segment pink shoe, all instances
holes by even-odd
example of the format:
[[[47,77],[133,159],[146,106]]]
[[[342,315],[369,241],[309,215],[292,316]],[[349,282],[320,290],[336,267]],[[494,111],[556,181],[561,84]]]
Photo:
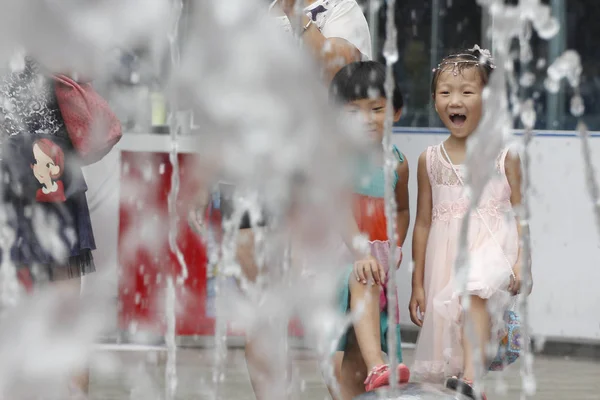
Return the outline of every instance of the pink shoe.
[[[389,365],[384,364],[373,368],[367,377],[364,383],[365,385],[365,390],[368,392],[389,385],[390,371]],[[410,371],[407,366],[403,364],[399,364],[397,368],[397,376],[399,384],[408,383],[410,376]]]

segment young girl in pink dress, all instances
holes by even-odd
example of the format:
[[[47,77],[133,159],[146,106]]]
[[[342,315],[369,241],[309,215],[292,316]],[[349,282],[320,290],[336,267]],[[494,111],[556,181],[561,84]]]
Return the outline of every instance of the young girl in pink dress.
[[[489,364],[487,346],[497,348],[499,338],[492,334],[490,310],[503,312],[510,302],[510,295],[518,293],[520,286],[520,268],[519,227],[512,209],[521,202],[520,177],[520,159],[506,148],[496,158],[496,172],[485,188],[477,210],[472,211],[468,239],[470,266],[465,293],[458,291],[455,284],[453,270],[457,255],[461,224],[469,205],[469,198],[463,187],[465,176],[462,164],[465,160],[467,139],[476,130],[482,115],[482,92],[494,67],[488,52],[475,47],[444,59],[434,72],[431,90],[437,112],[451,135],[439,145],[430,147],[420,155],[418,163],[418,204],[413,239],[414,266],[410,310],[412,321],[421,327],[412,372],[417,379],[442,382],[446,379],[446,386],[473,398],[486,397],[473,389],[474,371],[474,358],[481,354],[484,367]],[[464,331],[464,320],[473,322],[477,343],[471,343]],[[462,295],[470,296],[470,309],[465,315],[461,302]],[[472,352],[476,346],[480,346],[481,353]]]

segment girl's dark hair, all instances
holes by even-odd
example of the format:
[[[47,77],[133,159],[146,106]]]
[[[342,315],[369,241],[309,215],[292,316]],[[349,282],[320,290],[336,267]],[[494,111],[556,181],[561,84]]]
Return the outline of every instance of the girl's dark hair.
[[[476,68],[482,80],[484,87],[489,82],[489,78],[495,67],[493,60],[487,50],[480,49],[478,45],[471,49],[463,50],[455,54],[452,54],[444,58],[437,67],[433,71],[433,75],[431,85],[431,94],[435,97],[436,89],[440,74],[444,71],[454,71],[457,73],[461,73],[468,68]]]
[[[353,101],[381,97],[386,97],[385,89],[386,69],[384,65],[380,63],[372,61],[353,62],[345,66],[334,76],[329,89],[330,98],[345,104]],[[402,95],[397,85],[394,85],[392,104],[396,111],[401,110],[404,104]]]

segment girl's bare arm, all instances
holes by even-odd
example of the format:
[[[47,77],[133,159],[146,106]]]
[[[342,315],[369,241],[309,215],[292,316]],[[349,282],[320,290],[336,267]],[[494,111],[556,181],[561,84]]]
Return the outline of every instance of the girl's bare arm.
[[[506,157],[505,164],[505,170],[508,182],[511,189],[511,196],[510,200],[513,208],[518,208],[521,204],[522,198],[521,183],[522,185],[521,168],[521,164],[520,157],[516,154],[509,152]],[[522,241],[522,228],[519,217],[516,215],[516,220],[519,243],[519,248],[517,261],[513,269],[517,278],[516,280],[512,282],[509,288],[515,294],[520,291],[522,278],[521,272],[521,268],[523,260],[522,249],[521,245]],[[528,289],[528,293],[531,293],[532,282],[532,278]]]
[[[395,197],[397,208],[397,228],[398,240],[397,242],[398,246],[403,246],[404,242],[405,242],[410,222],[409,197],[408,185],[409,181],[409,166],[405,156],[404,161],[398,164],[397,169],[398,181],[395,190]]]
[[[417,205],[417,210],[413,235],[412,251],[414,266],[412,281],[413,289],[423,287],[426,248],[431,224],[432,212],[432,193],[426,163],[426,151],[420,155],[418,162],[417,181],[418,186]]]
[[[424,285],[424,277],[426,250],[431,223],[432,213],[432,192],[428,174],[426,161],[427,153],[425,152],[420,155],[418,162],[417,181],[418,179],[417,211],[413,236],[413,246],[412,250],[414,266],[412,278],[412,291],[409,306],[411,321],[418,326],[422,326],[423,319],[421,314],[425,314],[426,304]]]

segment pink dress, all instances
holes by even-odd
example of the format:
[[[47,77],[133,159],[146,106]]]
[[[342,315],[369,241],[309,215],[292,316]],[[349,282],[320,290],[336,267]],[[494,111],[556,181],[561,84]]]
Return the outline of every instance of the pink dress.
[[[461,316],[460,293],[453,279],[454,262],[457,255],[461,222],[468,208],[469,201],[460,182],[450,164],[443,155],[441,145],[427,148],[427,169],[432,191],[432,221],[426,251],[424,278],[424,287],[426,299],[426,311],[416,348],[415,363],[412,369],[413,376],[420,380],[439,382],[450,376],[459,375],[463,369],[463,357],[461,343]],[[517,226],[510,200],[511,190],[507,180],[504,166],[508,148],[498,157],[496,174],[486,186],[477,212],[472,212],[468,240],[470,264],[467,287],[469,293],[488,300],[488,306],[494,316],[492,342],[498,341],[501,334],[501,316],[511,302],[507,289],[512,271],[509,265],[514,265],[518,255],[518,237]],[[463,166],[455,165],[456,169],[464,182]],[[492,237],[482,218],[483,218],[493,233]]]

